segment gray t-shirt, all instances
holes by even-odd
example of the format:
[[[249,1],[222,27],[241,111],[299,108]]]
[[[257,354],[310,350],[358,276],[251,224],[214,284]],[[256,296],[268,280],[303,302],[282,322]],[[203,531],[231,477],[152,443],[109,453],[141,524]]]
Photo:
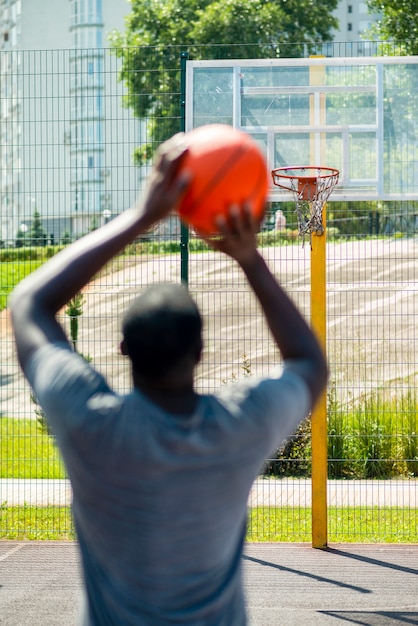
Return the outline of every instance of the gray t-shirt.
[[[245,534],[247,501],[252,483],[269,453],[291,434],[310,409],[309,391],[295,364],[286,364],[283,374],[277,378],[257,380],[250,378],[241,383],[225,386],[217,395],[201,395],[195,412],[189,416],[177,416],[160,409],[138,390],[120,396],[110,389],[104,378],[64,343],[42,347],[31,357],[26,373],[38,399],[45,411],[62,453],[73,490],[73,511],[83,564],[87,611],[84,623],[90,626],[163,626],[171,624],[201,626],[243,626],[246,622],[241,576],[241,553]]]

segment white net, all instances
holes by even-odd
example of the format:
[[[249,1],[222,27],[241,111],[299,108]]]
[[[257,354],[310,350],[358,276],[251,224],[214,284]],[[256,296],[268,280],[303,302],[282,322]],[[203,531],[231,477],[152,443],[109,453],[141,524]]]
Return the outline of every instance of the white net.
[[[339,171],[333,168],[306,166],[307,167],[279,168],[272,171],[272,175],[274,184],[282,189],[292,192],[296,207],[299,234],[303,237],[315,233],[318,235],[322,235],[324,231],[324,227],[322,215],[323,208],[332,191],[338,182],[339,176]]]

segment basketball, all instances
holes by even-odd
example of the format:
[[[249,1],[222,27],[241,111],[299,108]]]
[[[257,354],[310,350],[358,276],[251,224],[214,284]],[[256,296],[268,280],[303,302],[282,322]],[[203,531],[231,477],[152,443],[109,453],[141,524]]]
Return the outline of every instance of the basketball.
[[[245,133],[223,124],[213,124],[199,127],[187,133],[186,137],[189,149],[180,168],[191,172],[192,180],[178,207],[178,212],[183,222],[204,234],[215,234],[217,230],[215,219],[217,215],[227,213],[232,204],[241,206],[245,201],[249,202],[256,217],[261,220],[264,214],[268,185],[268,173],[264,156],[255,141]]]

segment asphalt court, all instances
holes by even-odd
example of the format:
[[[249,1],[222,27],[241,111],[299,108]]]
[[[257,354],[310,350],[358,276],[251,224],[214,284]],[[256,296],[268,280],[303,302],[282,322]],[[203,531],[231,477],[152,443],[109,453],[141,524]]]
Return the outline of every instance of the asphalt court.
[[[326,551],[313,550],[310,546],[289,544],[251,544],[246,547],[243,562],[250,626],[357,624],[379,626],[418,624],[418,545],[338,545]],[[330,244],[327,248],[328,351],[332,366],[353,396],[392,381],[395,393],[404,380],[414,383],[416,366],[415,313],[418,308],[417,273],[417,241],[411,238]],[[271,342],[261,341],[265,331],[239,269],[225,257],[205,253],[191,256],[190,287],[206,316],[212,316],[205,348],[205,358],[199,373],[199,383],[217,386],[225,376],[239,371],[242,351],[250,353],[254,374],[274,358]],[[80,584],[76,547],[73,543],[0,542],[0,624],[6,626],[75,625]],[[117,273],[90,287],[82,329],[81,352],[92,355],[97,366],[118,390],[130,385],[126,361],[117,355],[120,313],[141,284],[158,280],[180,281],[179,257],[172,255],[160,263],[155,259],[131,263]],[[309,243],[303,247],[267,248],[262,251],[273,270],[304,311],[309,311]],[[17,367],[7,320],[3,326],[2,345],[0,414],[26,417],[33,414],[27,387]],[[221,368],[223,362],[237,364],[235,372]]]
[[[336,626],[346,624],[360,624],[364,626],[397,626],[418,624],[418,545],[385,545],[335,544],[327,550],[314,550],[307,544],[263,544],[246,544],[243,557],[243,570],[250,626]],[[81,588],[81,581],[76,544],[71,542],[8,542],[0,542],[0,624],[6,626],[76,626]]]
[[[350,400],[374,389],[392,385],[395,394],[402,385],[415,383],[418,372],[416,368],[416,312],[418,308],[418,268],[417,263],[418,241],[415,237],[359,240],[327,244],[326,276],[327,288],[327,351],[331,369],[331,379],[335,381],[342,401],[345,389]],[[241,271],[235,263],[220,253],[205,252],[189,256],[189,288],[202,310],[206,321],[204,331],[205,341],[203,358],[197,372],[197,387],[199,391],[213,390],[231,377],[242,375],[242,354],[246,354],[250,359],[252,375],[265,375],[278,361],[276,348],[269,337],[263,317]],[[115,389],[122,392],[130,388],[130,374],[127,362],[119,353],[121,315],[129,302],[144,285],[160,281],[181,282],[180,255],[168,255],[163,257],[124,258],[122,267],[112,274],[103,276],[87,288],[84,312],[80,322],[78,350],[91,356],[96,367],[104,374]],[[310,301],[310,270],[311,258],[309,243],[260,249],[272,270],[304,313],[309,317]],[[17,365],[7,312],[2,313],[0,380],[1,384],[0,415],[15,417],[34,417],[29,388]],[[69,322],[63,315],[64,325]]]

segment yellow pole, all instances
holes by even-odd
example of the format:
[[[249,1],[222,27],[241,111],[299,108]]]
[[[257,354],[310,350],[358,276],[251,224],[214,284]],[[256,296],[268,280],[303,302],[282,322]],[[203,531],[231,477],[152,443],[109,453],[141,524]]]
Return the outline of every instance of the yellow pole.
[[[327,544],[327,397],[325,391],[317,403],[312,415],[312,548],[325,548]],[[322,214],[323,234],[311,233],[311,324],[325,352],[326,348],[326,207],[324,206]],[[311,127],[325,123],[325,101],[324,94],[319,94],[315,103],[315,95],[311,95]],[[324,85],[325,79],[325,66],[312,66],[310,70],[310,85]],[[311,162],[315,164],[315,135],[311,134]],[[319,139],[320,143],[319,150],[321,162],[323,158],[324,139],[320,133]]]
[[[318,401],[312,414],[312,540],[312,548],[325,548],[327,544],[327,396],[325,391]],[[322,215],[324,232],[321,236],[312,232],[311,241],[311,324],[325,352],[326,348],[326,278],[325,274],[326,260],[326,207],[324,207]]]

